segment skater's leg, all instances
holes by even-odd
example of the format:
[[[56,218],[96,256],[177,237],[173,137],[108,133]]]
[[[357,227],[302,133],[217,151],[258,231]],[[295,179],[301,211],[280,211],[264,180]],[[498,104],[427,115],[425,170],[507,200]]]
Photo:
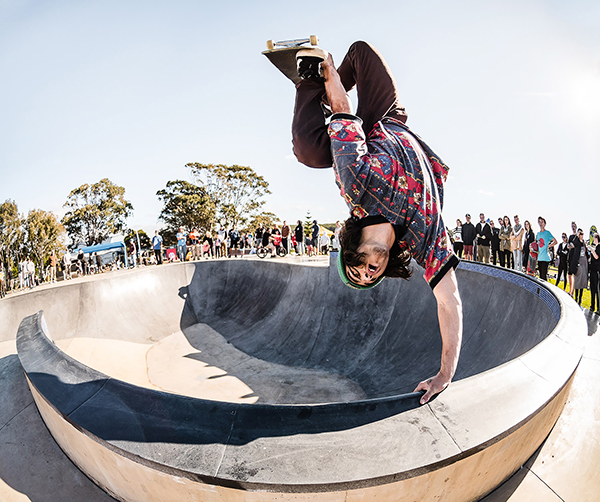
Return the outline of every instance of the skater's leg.
[[[366,42],[355,42],[350,48],[338,70],[342,84],[347,91],[357,86],[358,106],[357,114],[363,121],[363,129],[367,135],[376,123],[385,116],[395,118],[404,123],[408,118],[403,106],[399,104],[398,93],[395,81],[385,61],[378,51]],[[320,168],[332,166],[330,144],[322,104],[325,93],[325,84],[308,78],[297,85],[296,100],[292,125],[293,151],[299,161],[310,167]]]
[[[312,80],[302,80],[296,87],[296,100],[292,125],[293,151],[298,160],[309,167],[318,168],[325,168],[333,166],[330,148],[330,144],[325,117],[322,107],[322,99],[325,94],[325,87],[323,83]]]
[[[363,121],[363,129],[367,135],[376,123],[386,116],[395,118],[404,123],[407,119],[406,109],[399,102],[398,91],[395,80],[387,64],[377,49],[365,42],[360,41],[353,43],[338,70],[344,88],[348,91],[356,85],[358,97],[358,107],[357,114]]]

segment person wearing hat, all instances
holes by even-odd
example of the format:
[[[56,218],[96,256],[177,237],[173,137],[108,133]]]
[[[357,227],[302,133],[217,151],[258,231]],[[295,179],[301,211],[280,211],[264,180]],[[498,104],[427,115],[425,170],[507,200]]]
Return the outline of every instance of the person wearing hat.
[[[458,363],[462,334],[462,306],[454,270],[459,263],[441,216],[444,185],[449,169],[426,143],[406,127],[407,113],[398,100],[398,89],[389,68],[378,51],[367,42],[356,42],[350,48],[340,67],[336,70],[331,55],[320,49],[299,52],[299,67],[303,67],[305,57],[319,60],[319,74],[311,73],[296,85],[296,102],[292,127],[294,153],[300,162],[314,168],[334,167],[337,185],[351,212],[340,233],[339,274],[345,284],[358,290],[365,290],[380,284],[384,277],[409,278],[411,274],[410,262],[412,258],[425,269],[424,277],[432,289],[438,305],[437,310],[443,346],[440,369],[437,374],[419,383],[414,391],[425,391],[420,400],[423,405],[448,386],[454,375]],[[347,92],[355,86],[358,90],[358,109],[355,115]]]

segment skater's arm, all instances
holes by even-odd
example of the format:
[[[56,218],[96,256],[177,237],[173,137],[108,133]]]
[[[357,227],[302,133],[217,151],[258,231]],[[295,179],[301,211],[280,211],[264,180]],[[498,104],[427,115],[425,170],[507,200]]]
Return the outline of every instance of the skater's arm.
[[[333,113],[347,113],[352,114],[352,107],[350,99],[343,86],[339,75],[334,65],[331,54],[328,59],[322,63],[323,74],[325,79],[325,85],[328,101]]]
[[[434,295],[437,299],[439,324],[443,344],[440,371],[433,377],[421,382],[414,391],[426,391],[420,400],[421,404],[425,404],[435,395],[443,391],[450,383],[454,375],[458,363],[462,339],[462,305],[458,289],[455,272],[452,268],[440,281],[433,290]]]

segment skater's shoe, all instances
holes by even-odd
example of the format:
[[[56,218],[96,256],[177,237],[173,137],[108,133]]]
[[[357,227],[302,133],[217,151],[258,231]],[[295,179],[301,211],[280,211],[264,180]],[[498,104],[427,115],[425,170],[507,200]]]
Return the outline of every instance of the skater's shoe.
[[[301,49],[296,55],[298,76],[303,79],[310,79],[322,82],[324,82],[323,73],[321,66],[321,63],[327,59],[329,55],[327,52],[319,48],[316,47],[312,48]]]

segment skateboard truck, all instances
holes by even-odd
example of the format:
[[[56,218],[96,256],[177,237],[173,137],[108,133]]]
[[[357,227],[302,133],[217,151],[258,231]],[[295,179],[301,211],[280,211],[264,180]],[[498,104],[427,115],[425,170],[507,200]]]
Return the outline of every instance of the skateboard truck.
[[[267,40],[267,50],[273,50],[277,48],[284,48],[295,47],[310,43],[313,47],[318,45],[318,38],[316,35],[312,35],[308,38],[291,40],[281,41]]]

